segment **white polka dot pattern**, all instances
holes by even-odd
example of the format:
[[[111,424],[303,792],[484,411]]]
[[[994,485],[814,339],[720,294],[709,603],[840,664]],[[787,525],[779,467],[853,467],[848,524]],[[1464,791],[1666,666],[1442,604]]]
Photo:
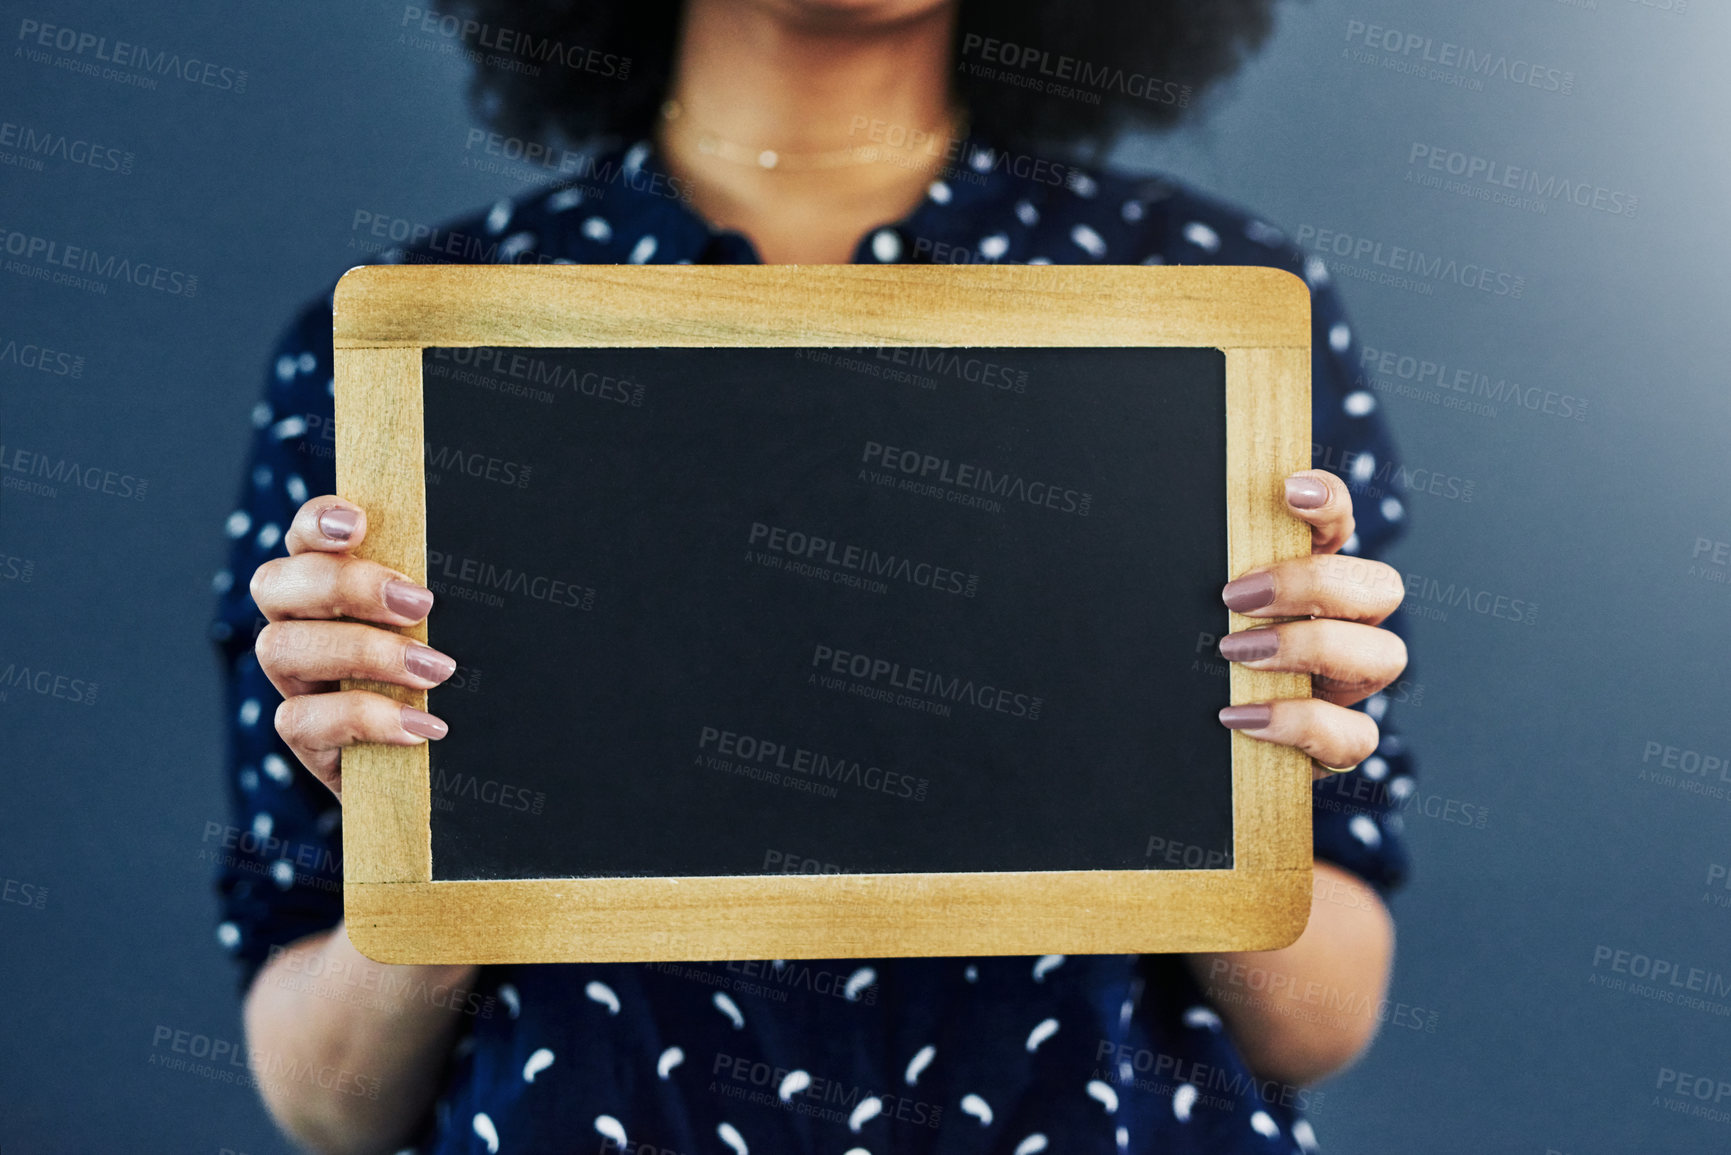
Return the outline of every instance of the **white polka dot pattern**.
[[[814,1149],[868,1155],[918,1148],[935,1132],[907,1120],[913,1107],[1001,1153],[1187,1151],[1307,1153],[1316,1150],[1314,1129],[1287,1104],[1261,1099],[1216,1011],[1181,969],[1124,955],[1034,958],[779,960],[763,963],[484,968],[422,1151],[536,1152],[590,1132],[617,1149],[768,1152]],[[866,231],[854,256],[866,263],[957,261],[1015,264],[1265,264],[1300,274],[1313,291],[1313,433],[1354,491],[1357,530],[1344,552],[1377,557],[1410,516],[1374,390],[1357,370],[1358,341],[1320,256],[1298,249],[1278,226],[1196,194],[1177,181],[1071,168],[1059,185],[1013,173],[1008,151],[980,145],[905,218]],[[219,873],[223,912],[214,937],[250,978],[271,952],[341,918],[341,811],[274,734],[275,693],[250,650],[258,619],[247,585],[259,564],[284,552],[283,534],[307,496],[335,490],[326,439],[333,402],[329,293],[302,313],[267,361],[240,498],[221,524],[229,555],[210,583],[221,609],[210,633],[229,661],[232,778],[245,845]],[[648,142],[585,158],[592,170],[633,176],[609,183],[604,200],[572,184],[499,201],[445,232],[495,238],[488,260],[684,264],[756,261],[749,239],[710,227],[677,198],[638,191],[665,177]],[[1385,729],[1379,751],[1355,770],[1320,781],[1314,827],[1315,852],[1385,889],[1401,881],[1405,860],[1399,813],[1417,791],[1387,694],[1359,706]],[[1172,1056],[1177,1071],[1160,1078],[1137,1064],[1142,1053]],[[381,252],[381,263],[450,259],[426,249]],[[1240,1077],[1249,1092],[1227,1094],[1197,1071]]]

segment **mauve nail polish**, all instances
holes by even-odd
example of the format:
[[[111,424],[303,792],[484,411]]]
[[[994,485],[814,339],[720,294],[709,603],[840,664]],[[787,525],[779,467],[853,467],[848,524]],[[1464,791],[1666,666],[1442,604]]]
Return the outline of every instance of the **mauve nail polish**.
[[[405,650],[403,663],[408,672],[419,678],[441,682],[453,674],[456,664],[454,660],[421,643],[411,643]]]
[[[1220,639],[1219,648],[1221,656],[1228,661],[1239,662],[1257,661],[1274,656],[1280,647],[1278,633],[1272,628],[1245,631],[1229,635]]]
[[[1292,507],[1302,509],[1315,509],[1325,505],[1329,497],[1329,490],[1325,484],[1313,478],[1305,477],[1286,478],[1285,485],[1286,499]]]
[[[1275,582],[1269,573],[1257,573],[1240,578],[1228,583],[1222,591],[1223,601],[1230,610],[1240,613],[1246,613],[1266,607],[1275,601]]]
[[[448,731],[448,726],[433,715],[408,706],[402,706],[400,723],[405,730],[418,736],[430,739],[443,738]]]
[[[410,582],[399,579],[391,579],[384,588],[384,599],[388,608],[394,613],[417,620],[425,615],[434,601],[432,592]]]
[[[1251,705],[1231,706],[1221,710],[1219,716],[1221,722],[1226,728],[1251,730],[1263,728],[1271,721],[1272,709],[1269,704],[1253,704]]]
[[[330,540],[345,542],[349,540],[359,523],[359,514],[355,510],[344,508],[332,508],[324,511],[319,515],[318,526],[321,533]]]

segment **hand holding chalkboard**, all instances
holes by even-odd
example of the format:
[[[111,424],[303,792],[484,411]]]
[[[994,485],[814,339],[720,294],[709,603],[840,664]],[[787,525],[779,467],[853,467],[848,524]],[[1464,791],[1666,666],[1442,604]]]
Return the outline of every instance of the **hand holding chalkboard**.
[[[1220,601],[1223,579],[1303,558],[1305,534],[1282,500],[1282,481],[1308,460],[1309,291],[1296,276],[1267,268],[464,267],[362,268],[345,277],[335,298],[338,491],[371,518],[363,555],[433,590],[431,616],[400,628],[462,664],[447,681],[343,681],[447,720],[450,736],[430,746],[362,742],[345,753],[345,910],[356,946],[384,961],[558,961],[1258,949],[1295,939],[1309,911],[1309,781],[1302,752],[1224,728],[1248,705],[1304,730],[1303,631],[1263,665],[1203,661],[1215,638],[1256,623]],[[1155,842],[1209,848],[1200,868],[1152,860]],[[822,874],[777,874],[787,861],[818,863]]]
[[[1345,709],[1390,685],[1406,667],[1406,647],[1399,635],[1376,627],[1398,607],[1405,591],[1401,575],[1386,563],[1339,554],[1354,535],[1353,501],[1342,479],[1323,470],[1305,470],[1284,479],[1284,495],[1291,514],[1311,526],[1313,555],[1258,568],[1229,582],[1221,594],[1228,608],[1260,623],[1269,619],[1300,619],[1242,630],[1220,639],[1220,656],[1251,669],[1297,672],[1313,676],[1316,697],[1228,707],[1221,712],[1222,723],[1260,739],[1296,747],[1320,764],[1313,776],[1352,769],[1376,750],[1380,738],[1376,722],[1364,712]]]
[[[367,528],[364,510],[335,496],[319,496],[302,504],[284,540],[289,555],[259,565],[251,581],[251,595],[267,622],[254,644],[260,667],[283,698],[274,726],[296,757],[340,798],[342,794],[342,748],[361,742],[408,746],[445,736],[447,726],[434,716],[369,689],[334,689],[343,679],[384,683],[423,691],[448,679],[457,666],[452,658],[382,626],[409,626],[423,621],[434,600],[432,592],[403,574],[350,553],[364,543]]]

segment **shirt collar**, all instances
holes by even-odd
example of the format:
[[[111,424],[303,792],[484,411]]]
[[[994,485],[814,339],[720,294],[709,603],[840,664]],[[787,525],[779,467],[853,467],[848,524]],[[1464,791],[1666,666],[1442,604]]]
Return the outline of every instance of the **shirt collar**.
[[[686,185],[668,171],[653,141],[643,139],[584,157],[576,177],[545,196],[544,206],[560,219],[563,244],[543,247],[579,250],[587,261],[627,263],[762,263],[751,241],[736,230],[713,228],[686,200]],[[979,247],[981,257],[992,260],[998,247],[1007,252],[1015,229],[1032,225],[1055,186],[1089,179],[1077,169],[1019,156],[993,141],[976,136],[956,143],[948,155],[932,158],[933,176],[920,202],[903,217],[867,230],[853,255],[853,263],[930,263],[946,261],[947,251],[962,243]],[[1041,168],[1061,179],[1040,179]]]

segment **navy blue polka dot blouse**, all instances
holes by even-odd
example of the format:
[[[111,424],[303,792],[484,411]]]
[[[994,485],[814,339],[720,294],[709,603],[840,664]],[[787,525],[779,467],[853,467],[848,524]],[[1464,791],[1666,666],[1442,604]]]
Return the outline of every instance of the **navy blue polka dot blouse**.
[[[618,1151],[631,1155],[977,1153],[1314,1152],[1316,1093],[1255,1079],[1180,957],[1120,955],[487,967],[462,1004],[464,1022],[413,1150],[428,1152]],[[853,257],[859,263],[1267,264],[1301,274],[1314,294],[1314,463],[1342,474],[1354,489],[1358,531],[1345,552],[1374,557],[1402,528],[1404,505],[1389,489],[1392,445],[1355,367],[1357,344],[1321,259],[1300,253],[1276,227],[1167,180],[1044,168],[1052,183],[1014,174],[1001,151],[975,143],[905,219],[869,232]],[[237,960],[244,990],[273,951],[341,920],[340,808],[273,732],[276,695],[251,651],[261,619],[247,589],[254,568],[277,554],[295,511],[310,496],[334,492],[331,310],[328,295],[302,313],[281,340],[254,412],[252,454],[236,508],[226,521],[230,562],[214,579],[220,605],[212,633],[229,670],[230,784],[237,836],[216,880],[222,911],[216,938]],[[377,262],[756,263],[745,236],[712,228],[683,202],[648,142],[588,156],[574,180],[498,204]],[[1414,791],[1407,757],[1386,716],[1391,694],[1378,694],[1360,705],[1384,726],[1381,749],[1354,771],[1315,785],[1314,852],[1388,893],[1406,874],[1399,813]]]

